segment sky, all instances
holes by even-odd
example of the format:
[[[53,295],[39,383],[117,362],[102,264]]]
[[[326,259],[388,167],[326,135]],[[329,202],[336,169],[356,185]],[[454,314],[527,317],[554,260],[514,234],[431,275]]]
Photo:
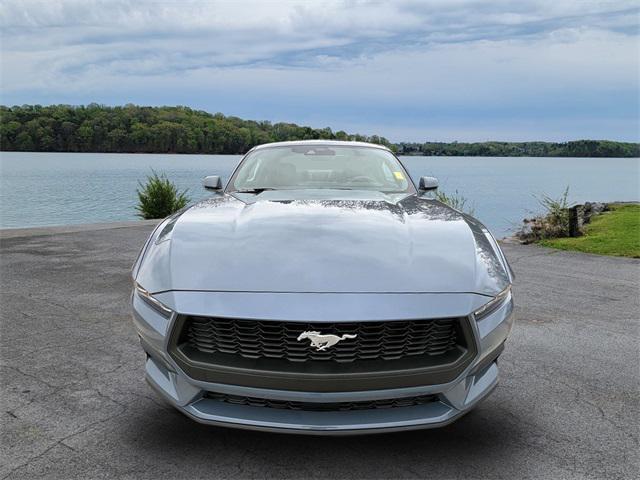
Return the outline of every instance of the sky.
[[[639,96],[640,54],[640,6],[636,1],[548,0],[490,1],[437,0],[339,1],[191,1],[3,0],[0,4],[1,51],[0,62],[0,103],[6,105],[35,104],[100,104],[185,105],[199,110],[257,120],[284,121],[357,133],[382,135],[393,141],[565,141],[585,138],[640,141]]]

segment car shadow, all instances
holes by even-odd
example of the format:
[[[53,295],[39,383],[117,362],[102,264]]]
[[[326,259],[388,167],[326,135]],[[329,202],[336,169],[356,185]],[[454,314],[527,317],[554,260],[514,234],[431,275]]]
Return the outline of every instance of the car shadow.
[[[481,406],[452,424],[441,428],[369,435],[325,436],[293,435],[214,427],[196,423],[176,410],[163,410],[162,416],[154,415],[154,419],[144,418],[132,419],[124,435],[145,436],[144,453],[147,461],[155,458],[161,462],[186,462],[195,476],[202,475],[207,466],[214,465],[220,476],[238,475],[243,476],[308,477],[313,476],[339,478],[348,476],[377,478],[426,476],[426,470],[439,476],[453,476],[463,471],[470,476],[478,468],[509,457],[519,440],[525,438],[526,425],[502,407],[493,402]]]

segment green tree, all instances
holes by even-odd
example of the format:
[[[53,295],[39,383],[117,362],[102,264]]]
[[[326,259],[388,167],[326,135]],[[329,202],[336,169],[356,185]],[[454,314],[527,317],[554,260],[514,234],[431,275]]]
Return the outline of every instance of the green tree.
[[[450,143],[434,142],[393,144],[386,138],[376,135],[349,134],[343,131],[334,132],[328,127],[320,129],[290,123],[246,120],[217,113],[213,114],[184,107],[147,107],[128,104],[120,107],[109,107],[93,103],[85,106],[49,105],[0,106],[0,149],[7,151],[56,151],[239,154],[244,153],[257,144],[279,141],[310,139],[330,139],[363,141],[382,144],[403,155],[442,155],[459,156],[463,155],[633,157],[640,157],[640,144],[597,140],[581,140],[563,143],[539,142],[514,142]]]

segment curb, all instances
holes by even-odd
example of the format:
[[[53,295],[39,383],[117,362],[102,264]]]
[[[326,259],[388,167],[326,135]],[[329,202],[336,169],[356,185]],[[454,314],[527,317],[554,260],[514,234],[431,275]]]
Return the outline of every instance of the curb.
[[[45,236],[59,234],[65,234],[92,231],[95,231],[155,225],[161,221],[161,219],[146,220],[119,222],[84,224],[44,227],[23,228],[9,229],[0,229],[0,240],[5,239],[40,236]]]

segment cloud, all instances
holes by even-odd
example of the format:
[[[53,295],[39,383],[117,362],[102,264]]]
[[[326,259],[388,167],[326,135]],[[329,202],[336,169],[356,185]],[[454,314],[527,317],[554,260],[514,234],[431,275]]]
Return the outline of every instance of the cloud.
[[[399,132],[392,137],[403,139],[402,128],[415,140],[436,131],[442,139],[491,135],[495,138],[518,135],[514,128],[521,128],[522,138],[534,133],[548,139],[580,135],[577,126],[586,132],[601,131],[603,137],[634,139],[638,134],[638,11],[635,2],[479,1],[425,1],[233,2],[187,1],[183,2],[91,1],[34,2],[5,0],[0,7],[0,25],[2,29],[2,103],[40,102],[181,104],[253,118],[307,122],[339,128],[357,127],[366,132]]]

